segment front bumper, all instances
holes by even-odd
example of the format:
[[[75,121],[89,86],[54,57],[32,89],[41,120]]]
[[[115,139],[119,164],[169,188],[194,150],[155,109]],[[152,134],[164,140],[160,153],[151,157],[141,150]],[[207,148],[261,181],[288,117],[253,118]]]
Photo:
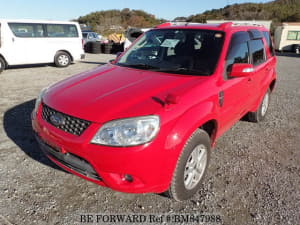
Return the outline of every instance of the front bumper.
[[[105,186],[118,191],[132,193],[145,193],[149,192],[160,193],[168,189],[177,160],[175,151],[170,151],[166,150],[159,140],[139,146],[129,147],[113,147],[91,144],[90,141],[101,125],[93,123],[87,128],[81,136],[76,136],[65,132],[51,125],[41,118],[41,112],[38,115],[32,118],[32,125],[36,135],[40,147],[52,161],[64,169],[76,175],[100,185]],[[126,179],[129,177],[133,179]]]

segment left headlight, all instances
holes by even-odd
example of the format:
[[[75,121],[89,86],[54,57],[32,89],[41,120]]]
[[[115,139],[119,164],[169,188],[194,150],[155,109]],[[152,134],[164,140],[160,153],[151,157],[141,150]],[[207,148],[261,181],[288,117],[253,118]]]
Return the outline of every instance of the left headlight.
[[[92,139],[91,143],[112,146],[131,146],[143,144],[148,142],[152,140],[157,134],[159,130],[160,124],[160,120],[158,116],[152,115],[154,116],[149,116],[137,117],[125,119],[111,121],[103,125]]]

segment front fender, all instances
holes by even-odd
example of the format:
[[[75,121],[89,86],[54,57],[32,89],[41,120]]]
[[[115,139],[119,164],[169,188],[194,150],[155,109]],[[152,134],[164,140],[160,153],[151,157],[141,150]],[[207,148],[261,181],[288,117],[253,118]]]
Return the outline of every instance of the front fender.
[[[197,128],[201,127],[204,123],[210,120],[215,119],[217,118],[216,107],[213,102],[204,102],[206,103],[201,103],[185,112],[178,120],[167,137],[165,145],[165,149],[182,149],[187,140]]]

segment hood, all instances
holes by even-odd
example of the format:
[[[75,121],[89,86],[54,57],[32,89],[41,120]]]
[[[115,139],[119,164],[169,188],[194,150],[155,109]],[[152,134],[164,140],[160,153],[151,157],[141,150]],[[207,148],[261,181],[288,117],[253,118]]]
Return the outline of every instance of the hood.
[[[166,96],[170,93],[182,93],[181,87],[186,87],[193,83],[192,81],[196,79],[204,79],[196,76],[174,75],[150,71],[141,70],[123,67],[107,64],[94,70],[77,75],[60,82],[49,88],[43,100],[46,104],[58,111],[86,120],[102,123],[114,119],[136,116],[151,115],[163,108],[163,102]]]

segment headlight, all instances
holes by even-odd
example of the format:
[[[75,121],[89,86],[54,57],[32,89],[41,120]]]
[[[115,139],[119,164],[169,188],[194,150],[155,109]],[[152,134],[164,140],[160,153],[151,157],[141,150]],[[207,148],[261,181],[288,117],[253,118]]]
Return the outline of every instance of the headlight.
[[[48,87],[45,88],[44,87],[36,99],[35,104],[34,110],[34,114],[36,114],[39,106],[41,102],[43,97],[47,91],[48,89]]]
[[[155,137],[158,132],[160,124],[159,116],[145,116],[143,117],[139,117],[117,120],[111,121],[103,125],[92,139],[91,143],[112,146],[131,146],[138,145],[146,143],[150,141]]]

